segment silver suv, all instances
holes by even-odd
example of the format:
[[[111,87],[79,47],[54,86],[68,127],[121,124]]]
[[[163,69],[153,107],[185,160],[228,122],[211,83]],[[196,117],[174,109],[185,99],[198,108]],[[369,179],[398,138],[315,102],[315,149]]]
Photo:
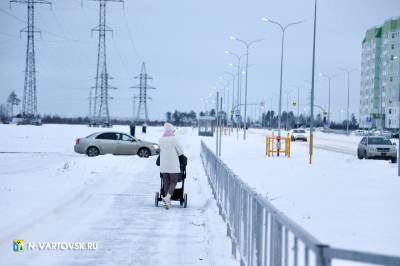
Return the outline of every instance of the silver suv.
[[[305,130],[303,129],[293,129],[291,136],[291,141],[301,140],[307,142],[307,134]]]
[[[368,159],[370,158],[391,160],[393,164],[397,162],[397,150],[395,144],[388,139],[384,137],[374,136],[367,136],[363,137],[358,146],[357,154],[359,159],[364,159],[362,158]]]
[[[160,150],[159,145],[155,143],[143,141],[135,138],[125,133],[117,132],[97,132],[86,137],[77,139],[74,148],[75,152],[83,154],[86,154],[90,157],[97,156],[103,154],[128,155],[137,155],[141,157],[147,157],[159,154]]]

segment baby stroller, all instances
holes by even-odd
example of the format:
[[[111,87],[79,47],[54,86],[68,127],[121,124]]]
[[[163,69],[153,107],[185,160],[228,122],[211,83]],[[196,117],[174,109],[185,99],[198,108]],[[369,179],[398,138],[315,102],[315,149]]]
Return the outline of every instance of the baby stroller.
[[[187,195],[184,191],[184,187],[185,183],[186,175],[187,157],[183,155],[182,154],[179,158],[181,174],[181,178],[178,181],[178,183],[182,183],[181,188],[175,188],[173,195],[171,197],[171,201],[179,201],[181,206],[182,206],[187,209]],[[164,185],[162,175],[160,172],[160,176],[161,182],[160,191],[155,193],[155,206],[157,207],[159,202],[162,201],[161,195],[163,197],[165,196]],[[160,166],[160,157],[159,155],[156,162],[157,166]]]

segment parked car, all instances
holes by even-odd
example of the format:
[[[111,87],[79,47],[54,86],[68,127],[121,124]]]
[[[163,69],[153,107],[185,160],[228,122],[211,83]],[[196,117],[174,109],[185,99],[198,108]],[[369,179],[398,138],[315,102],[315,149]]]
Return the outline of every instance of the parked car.
[[[307,141],[307,135],[305,130],[303,129],[294,129],[292,130],[291,139],[293,141],[300,140],[308,142]]]
[[[357,154],[359,159],[382,159],[391,160],[393,164],[397,162],[397,152],[396,145],[388,139],[384,137],[378,136],[367,136],[363,137],[358,146]]]
[[[106,154],[123,155],[137,155],[141,157],[148,157],[154,155],[158,155],[160,151],[159,145],[155,143],[140,140],[133,137],[125,133],[117,132],[98,132],[88,136],[84,138],[78,138],[74,147],[75,152],[82,154],[86,154],[90,157]]]
[[[398,140],[399,136],[399,130],[395,130],[391,132],[391,138],[397,138]]]

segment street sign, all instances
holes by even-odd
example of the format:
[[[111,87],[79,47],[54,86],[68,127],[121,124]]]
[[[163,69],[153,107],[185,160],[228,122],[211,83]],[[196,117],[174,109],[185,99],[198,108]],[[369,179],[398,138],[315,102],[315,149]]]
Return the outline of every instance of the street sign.
[[[372,113],[372,118],[376,119],[380,119],[383,118],[383,114],[377,113]]]
[[[297,102],[295,101],[293,101],[292,104],[293,107],[296,107],[297,106]]]

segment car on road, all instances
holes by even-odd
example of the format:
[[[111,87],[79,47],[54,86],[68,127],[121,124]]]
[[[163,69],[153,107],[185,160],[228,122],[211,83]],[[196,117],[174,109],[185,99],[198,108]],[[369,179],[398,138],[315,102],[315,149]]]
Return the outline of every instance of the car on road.
[[[391,132],[391,138],[397,138],[398,140],[399,136],[399,130],[395,130]]]
[[[77,139],[74,148],[75,152],[88,155],[90,157],[106,154],[123,155],[137,155],[140,157],[148,157],[154,155],[158,155],[160,151],[159,144],[145,141],[135,138],[128,134],[120,132],[97,132],[86,137]]]
[[[291,141],[293,141],[300,140],[308,142],[307,141],[307,135],[305,129],[293,129],[292,132],[291,137]]]
[[[381,136],[367,136],[362,138],[358,146],[357,155],[359,159],[382,159],[391,160],[393,164],[397,162],[397,152],[396,145],[386,138]]]

